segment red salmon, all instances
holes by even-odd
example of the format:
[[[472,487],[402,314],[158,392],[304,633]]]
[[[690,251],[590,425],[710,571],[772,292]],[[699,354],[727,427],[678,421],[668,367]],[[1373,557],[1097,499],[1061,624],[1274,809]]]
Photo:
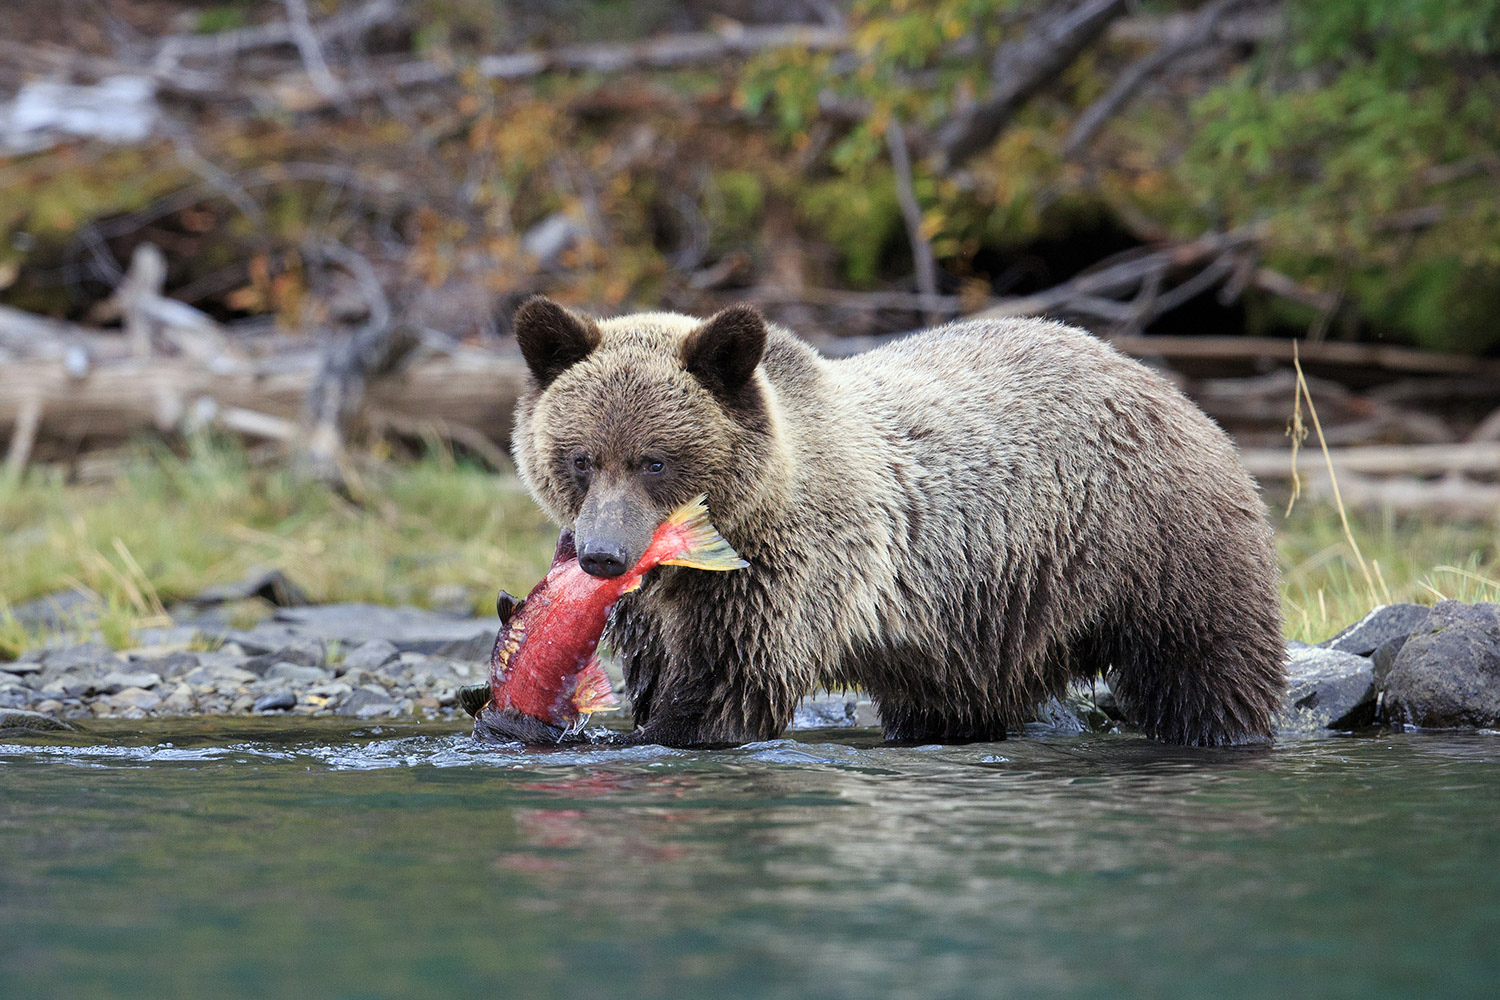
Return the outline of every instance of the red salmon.
[[[639,588],[646,573],[658,565],[678,565],[710,570],[734,570],[748,565],[710,523],[703,494],[674,511],[656,530],[644,554],[634,566],[616,578],[597,578],[581,569],[569,533],[564,534],[547,575],[510,614],[494,646],[486,703],[483,686],[460,692],[466,708],[476,716],[475,735],[530,739],[559,739],[583,728],[591,714],[615,707],[619,703],[595,651],[612,609],[621,597]],[[503,723],[496,726],[495,714],[504,715]]]

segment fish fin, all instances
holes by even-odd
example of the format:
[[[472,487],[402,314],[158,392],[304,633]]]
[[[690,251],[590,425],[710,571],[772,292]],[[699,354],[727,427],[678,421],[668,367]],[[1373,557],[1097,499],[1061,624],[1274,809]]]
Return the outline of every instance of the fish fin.
[[[553,567],[577,558],[574,530],[569,527],[563,527],[560,532],[559,538],[552,562]]]
[[[699,494],[696,498],[673,512],[665,523],[677,529],[682,534],[685,548],[679,555],[662,561],[664,565],[674,565],[709,570],[725,571],[744,568],[749,565],[722,536],[710,521],[705,494]]]
[[[615,709],[619,703],[610,683],[608,676],[596,654],[592,656],[578,676],[570,702],[575,711],[583,715]]]
[[[518,598],[502,589],[498,592],[496,605],[497,615],[502,625],[508,627],[513,617],[522,611],[525,602],[523,598]]]
[[[491,685],[487,682],[479,684],[460,687],[457,691],[457,697],[460,704],[468,715],[472,717],[477,717],[491,699]]]

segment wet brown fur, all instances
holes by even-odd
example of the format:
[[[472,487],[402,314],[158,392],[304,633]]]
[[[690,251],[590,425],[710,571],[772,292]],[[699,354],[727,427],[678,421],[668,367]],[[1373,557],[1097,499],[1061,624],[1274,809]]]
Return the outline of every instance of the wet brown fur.
[[[595,483],[609,481],[653,520],[704,491],[716,525],[751,566],[728,574],[662,566],[620,607],[607,639],[622,660],[641,740],[672,745],[731,743],[775,737],[786,726],[800,697],[817,686],[859,685],[878,702],[888,739],[950,742],[998,738],[1072,678],[1107,672],[1120,699],[1146,733],[1173,743],[1218,744],[1265,738],[1285,680],[1276,565],[1263,505],[1224,433],[1165,380],[1080,330],[1035,318],[954,323],[848,360],[827,360],[780,327],[764,327],[761,363],[752,369],[758,314],[742,308],[707,322],[662,312],[596,322],[535,299],[517,317],[518,337],[537,377],[519,405],[512,447],[522,476],[539,503],[562,525],[574,523]],[[665,473],[644,479],[633,471],[646,454],[665,458]],[[594,479],[580,478],[569,459],[581,451],[595,457]]]

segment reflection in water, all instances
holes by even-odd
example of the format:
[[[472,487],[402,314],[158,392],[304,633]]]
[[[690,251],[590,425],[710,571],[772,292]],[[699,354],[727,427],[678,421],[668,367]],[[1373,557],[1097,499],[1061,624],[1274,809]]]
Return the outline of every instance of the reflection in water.
[[[20,996],[55,993],[399,996],[444,994],[771,997],[1177,995],[1480,993],[1500,970],[1490,943],[1500,927],[1499,743],[1491,736],[1406,736],[1207,751],[1168,748],[1130,737],[1035,737],[972,747],[884,747],[872,733],[811,734],[724,751],[493,748],[424,727],[195,726],[171,731],[102,727],[75,745],[0,745],[1,965]]]

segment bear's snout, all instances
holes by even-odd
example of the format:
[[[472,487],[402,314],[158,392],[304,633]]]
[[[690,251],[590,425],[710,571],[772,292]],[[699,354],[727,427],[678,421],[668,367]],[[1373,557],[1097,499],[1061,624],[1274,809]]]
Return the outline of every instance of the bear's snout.
[[[579,553],[579,565],[589,574],[597,577],[608,578],[618,577],[628,569],[629,565],[623,546],[603,542],[584,545],[584,549]]]

